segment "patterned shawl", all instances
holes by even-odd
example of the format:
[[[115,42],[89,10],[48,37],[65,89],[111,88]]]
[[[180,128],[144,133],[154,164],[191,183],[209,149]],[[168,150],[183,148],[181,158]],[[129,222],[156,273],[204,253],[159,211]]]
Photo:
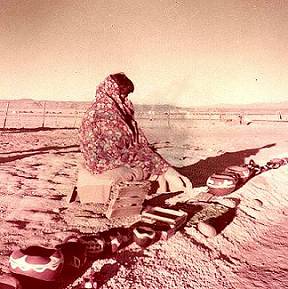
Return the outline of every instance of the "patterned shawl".
[[[97,87],[95,101],[85,114],[80,127],[80,147],[85,160],[85,163],[88,170],[96,174],[115,168],[122,166],[139,167],[143,169],[145,175],[159,175],[166,171],[169,165],[163,158],[151,149],[147,140],[142,131],[138,128],[137,123],[134,118],[134,109],[132,104],[127,97],[123,98],[120,93],[118,85],[110,75]]]

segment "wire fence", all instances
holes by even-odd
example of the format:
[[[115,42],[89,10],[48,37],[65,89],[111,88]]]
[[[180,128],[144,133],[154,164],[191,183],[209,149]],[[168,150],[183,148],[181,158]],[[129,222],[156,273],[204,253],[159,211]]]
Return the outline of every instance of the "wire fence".
[[[163,126],[170,127],[178,123],[185,126],[189,126],[198,121],[206,121],[211,123],[224,122],[229,122],[239,124],[248,124],[251,122],[288,122],[288,112],[255,113],[234,112],[204,111],[183,111],[170,111],[140,111],[136,112],[136,118],[142,126]],[[0,109],[0,128],[4,129],[13,128],[37,128],[41,127],[58,128],[79,128],[85,110],[74,109],[48,108],[45,102],[42,106],[36,109],[27,107],[19,109],[12,109],[8,101],[5,108]]]

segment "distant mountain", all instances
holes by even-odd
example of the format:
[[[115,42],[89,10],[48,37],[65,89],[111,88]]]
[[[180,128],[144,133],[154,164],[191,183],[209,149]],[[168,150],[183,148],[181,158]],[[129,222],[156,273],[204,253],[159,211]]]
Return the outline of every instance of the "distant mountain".
[[[9,110],[17,110],[15,111],[27,110],[31,111],[38,110],[44,110],[44,106],[47,111],[52,110],[56,111],[69,110],[86,110],[90,103],[91,102],[84,102],[62,101],[49,101],[41,100],[41,101],[30,99],[17,99],[15,100],[0,100],[0,108],[1,110],[6,109],[8,101],[9,103]]]
[[[178,111],[197,111],[209,111],[230,112],[234,111],[237,112],[241,111],[246,112],[255,112],[259,111],[264,112],[288,112],[288,101],[283,102],[275,103],[257,103],[238,105],[224,104],[205,106],[201,106],[186,108],[165,104],[158,105],[136,104],[135,109],[136,112],[142,112],[155,111],[159,112]],[[9,110],[21,111],[25,110],[26,111],[44,110],[44,106],[47,111],[63,111],[67,110],[72,111],[78,110],[79,111],[84,111],[88,108],[91,103],[91,101],[80,102],[76,101],[47,101],[43,100],[23,99],[17,99],[13,100],[0,100],[0,111],[6,110],[8,101],[9,103]]]
[[[41,100],[41,101],[30,99],[18,99],[14,100],[0,100],[0,110],[5,110],[9,101],[9,110],[27,110],[31,111],[36,110],[44,110],[44,104],[47,111],[52,110],[82,110],[86,110],[92,102],[90,101],[83,102],[73,101],[49,101]],[[153,111],[165,112],[171,110],[178,109],[174,106],[168,105],[146,105],[135,104],[135,110],[140,112]]]
[[[210,111],[229,112],[237,112],[241,111],[246,112],[251,112],[255,113],[259,112],[263,113],[264,112],[288,112],[288,101],[284,101],[286,102],[272,103],[263,103],[241,104],[223,104],[215,105],[203,106],[187,108],[188,111]]]
[[[2,108],[6,108],[6,107],[9,102],[9,109],[15,109],[23,107],[28,108],[37,108],[37,109],[41,108],[41,102],[32,100],[33,99],[16,99],[14,100],[0,100],[0,107]]]

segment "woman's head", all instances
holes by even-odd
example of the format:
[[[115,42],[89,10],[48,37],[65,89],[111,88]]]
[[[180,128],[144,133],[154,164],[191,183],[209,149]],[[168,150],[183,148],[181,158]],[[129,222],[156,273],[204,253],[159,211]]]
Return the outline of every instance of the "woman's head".
[[[123,73],[117,73],[115,74],[111,74],[110,76],[116,83],[119,89],[120,95],[126,97],[128,94],[133,92],[134,90],[134,85],[132,81]]]

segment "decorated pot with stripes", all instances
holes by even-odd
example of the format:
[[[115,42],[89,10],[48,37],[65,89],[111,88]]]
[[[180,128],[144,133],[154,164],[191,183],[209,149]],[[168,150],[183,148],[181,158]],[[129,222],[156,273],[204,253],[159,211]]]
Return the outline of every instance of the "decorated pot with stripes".
[[[236,174],[225,172],[223,173],[215,173],[208,178],[206,183],[208,187],[211,194],[221,196],[219,195],[224,195],[232,193],[236,188],[238,182],[238,178]]]
[[[240,166],[230,166],[225,169],[225,172],[233,173],[237,175],[239,180],[239,181],[243,183],[247,181],[251,174],[251,172],[249,168],[248,167]]]
[[[79,242],[86,247],[86,254],[88,259],[94,259],[100,256],[104,253],[106,243],[103,237],[100,233],[95,233],[97,234],[85,235],[79,237]]]
[[[38,246],[31,246],[24,249],[20,249],[13,251],[10,257],[9,262],[9,267],[11,272],[17,274],[22,275],[41,280],[46,281],[55,281],[61,273],[63,268],[64,258],[61,250],[57,249],[52,249],[44,247]]]
[[[147,247],[154,242],[156,237],[156,233],[154,229],[148,225],[143,222],[144,223],[139,223],[133,230],[133,239],[135,243],[139,246],[143,248]]]
[[[63,243],[56,246],[57,249],[60,249],[64,257],[64,266],[63,270],[68,271],[81,269],[83,267],[87,260],[86,246],[85,246],[79,242],[76,236],[71,235],[66,238]]]

